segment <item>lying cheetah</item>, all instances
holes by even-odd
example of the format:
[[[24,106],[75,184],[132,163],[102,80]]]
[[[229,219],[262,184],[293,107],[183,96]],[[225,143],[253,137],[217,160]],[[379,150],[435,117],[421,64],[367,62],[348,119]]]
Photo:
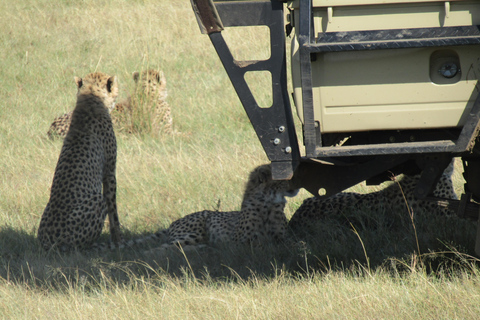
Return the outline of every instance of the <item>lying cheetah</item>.
[[[47,134],[50,139],[54,139],[56,137],[60,137],[64,138],[66,135],[69,129],[71,121],[71,119],[73,111],[64,114],[54,119],[47,133]]]
[[[289,181],[272,181],[270,165],[262,165],[252,171],[247,182],[240,211],[225,212],[211,211],[207,210],[193,213],[173,222],[167,230],[161,230],[152,235],[139,239],[129,241],[119,247],[136,245],[146,241],[155,240],[164,243],[161,248],[176,246],[184,247],[193,245],[226,243],[230,242],[259,244],[267,240],[280,241],[284,239],[286,232],[287,221],[284,211],[286,201],[285,197],[294,197],[299,190],[292,190]],[[108,249],[113,248],[110,244]]]
[[[63,145],[56,168],[51,189],[50,199],[43,213],[38,230],[38,238],[43,248],[47,250],[54,248],[64,251],[69,249],[87,247],[100,235],[107,212],[109,217],[111,237],[114,242],[120,241],[120,230],[116,204],[116,140],[109,112],[113,107],[118,94],[118,87],[116,77],[98,72],[89,74],[84,78],[74,77],[78,87],[76,107],[73,112],[70,128],[64,140]]]
[[[171,109],[166,101],[167,93],[166,80],[164,72],[151,69],[146,70],[141,73],[137,72],[133,72],[133,78],[136,84],[134,94],[125,100],[116,105],[115,110],[112,114],[114,121],[123,124],[129,133],[139,131],[138,127],[146,127],[154,132],[169,134],[173,132],[173,120],[171,116]]]
[[[339,193],[329,198],[325,199],[313,197],[305,199],[301,206],[297,209],[288,224],[289,228],[298,235],[304,233],[314,221],[317,221],[328,215],[338,215],[350,208],[359,207],[366,210],[375,210],[386,209],[390,211],[405,209],[407,204],[414,213],[418,210],[435,214],[454,214],[450,210],[444,207],[440,206],[435,202],[426,200],[419,200],[414,197],[414,191],[421,175],[410,176],[404,175],[396,178],[396,182],[381,190],[376,192],[366,194],[362,194],[351,192]],[[453,188],[452,176],[454,167],[454,161],[446,168],[437,185],[433,193],[434,197],[452,199],[458,199]]]

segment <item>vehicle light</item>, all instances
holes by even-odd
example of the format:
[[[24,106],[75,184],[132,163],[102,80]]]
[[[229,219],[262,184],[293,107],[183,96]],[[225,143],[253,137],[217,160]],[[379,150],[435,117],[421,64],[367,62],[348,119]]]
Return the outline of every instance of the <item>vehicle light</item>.
[[[436,84],[453,84],[458,82],[462,79],[462,74],[460,58],[457,52],[453,50],[449,49],[444,49],[440,50],[437,50],[431,53],[430,58],[430,68],[429,73],[431,81]]]

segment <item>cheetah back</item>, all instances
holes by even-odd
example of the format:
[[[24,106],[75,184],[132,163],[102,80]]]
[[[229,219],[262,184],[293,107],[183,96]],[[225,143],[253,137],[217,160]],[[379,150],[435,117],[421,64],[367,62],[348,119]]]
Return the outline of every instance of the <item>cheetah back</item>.
[[[107,212],[110,220],[110,231],[114,241],[119,241],[120,234],[116,203],[116,180],[115,176],[116,158],[116,141],[108,109],[112,107],[118,94],[116,78],[99,72],[87,75],[84,79],[76,78],[79,89],[77,96],[77,104],[72,116],[70,128],[64,142],[55,171],[51,189],[50,199],[43,213],[38,230],[38,238],[44,249],[58,248],[65,250],[72,248],[81,248],[89,245],[100,235]]]

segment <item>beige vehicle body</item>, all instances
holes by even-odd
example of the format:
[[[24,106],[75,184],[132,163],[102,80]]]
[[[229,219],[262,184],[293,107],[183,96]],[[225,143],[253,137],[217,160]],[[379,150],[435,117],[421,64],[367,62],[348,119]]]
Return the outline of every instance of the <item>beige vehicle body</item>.
[[[479,58],[480,46],[437,47],[367,51],[333,52],[317,54],[316,61],[312,61],[312,79],[315,121],[319,121],[323,133],[375,130],[442,128],[464,126],[465,116],[470,110],[477,95],[476,84],[480,73]],[[350,0],[313,0],[314,30],[315,35],[326,32],[345,32],[363,30],[386,30],[480,25],[480,1],[448,1]],[[296,34],[292,42],[292,73],[295,101],[299,117],[303,119],[298,33],[299,28],[295,27]],[[299,0],[288,3],[291,9],[298,9]],[[294,10],[293,23],[299,21],[298,10]],[[457,71],[441,69],[455,64]]]

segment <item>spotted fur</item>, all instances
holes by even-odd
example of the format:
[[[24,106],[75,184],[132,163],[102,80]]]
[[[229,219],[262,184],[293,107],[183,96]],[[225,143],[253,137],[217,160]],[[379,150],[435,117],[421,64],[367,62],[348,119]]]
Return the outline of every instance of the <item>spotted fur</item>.
[[[120,241],[120,229],[116,203],[116,140],[109,112],[113,107],[118,94],[118,86],[116,78],[100,72],[90,73],[84,79],[75,77],[78,89],[76,106],[72,114],[70,128],[64,140],[56,168],[51,188],[49,201],[43,213],[38,230],[38,239],[45,250],[56,249],[65,250],[88,247],[101,233],[108,212],[111,237],[114,242]]]
[[[329,215],[338,215],[347,210],[354,208],[360,208],[372,211],[385,210],[389,211],[400,210],[409,210],[415,212],[419,210],[435,214],[453,214],[449,209],[439,205],[433,201],[417,199],[414,195],[414,191],[421,175],[417,175],[411,176],[403,175],[396,178],[394,182],[384,189],[376,192],[364,194],[352,192],[347,192],[339,193],[326,199],[315,197],[305,199],[301,206],[295,212],[289,222],[289,228],[298,234],[300,234],[307,230],[312,223],[321,219]],[[454,165],[454,161],[451,162],[439,180],[433,193],[434,197],[452,199],[457,199],[453,186],[452,177]]]
[[[47,134],[50,139],[54,139],[56,137],[60,137],[64,138],[66,135],[69,129],[71,121],[71,119],[73,111],[64,114],[54,119],[47,133]]]

